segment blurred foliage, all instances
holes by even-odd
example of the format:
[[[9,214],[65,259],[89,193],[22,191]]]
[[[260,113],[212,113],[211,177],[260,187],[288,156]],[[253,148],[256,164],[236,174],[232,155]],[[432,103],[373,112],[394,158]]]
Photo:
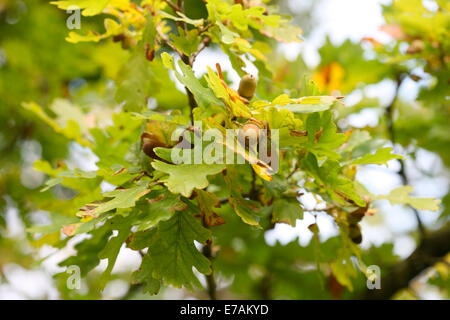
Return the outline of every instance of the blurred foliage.
[[[60,262],[61,271],[53,279],[62,299],[102,299],[102,289],[113,281],[124,280],[130,286],[123,298],[150,298],[149,292],[160,299],[174,287],[186,287],[186,297],[208,298],[198,278],[215,274],[218,298],[275,299],[348,299],[357,297],[366,287],[366,266],[379,265],[384,275],[400,260],[394,255],[392,242],[362,249],[360,220],[375,213],[377,200],[384,199],[420,210],[442,210],[435,228],[448,221],[450,195],[446,195],[438,206],[438,200],[410,197],[411,187],[402,186],[385,195],[373,195],[355,179],[358,167],[401,158],[398,149],[414,164],[417,150],[426,149],[438,155],[448,170],[450,163],[448,90],[450,55],[450,8],[447,1],[436,1],[437,10],[427,10],[419,0],[397,0],[383,8],[386,24],[382,29],[393,38],[385,45],[369,37],[358,43],[346,41],[337,45],[327,39],[319,51],[321,63],[310,71],[300,55],[295,61],[288,61],[274,49],[278,42],[301,42],[301,32],[286,16],[277,14],[277,2],[282,11],[290,7],[283,1],[184,1],[184,14],[177,13],[162,0],[58,1],[51,6],[47,1],[9,0],[0,3],[0,276],[5,265],[13,262],[27,268],[37,268],[42,261],[42,247],[62,250],[75,242],[76,253]],[[280,131],[281,157],[279,173],[271,175],[269,165],[225,165],[175,165],[166,163],[168,138],[177,126],[188,127],[192,119],[201,121],[206,128],[239,128],[250,118]],[[195,56],[202,44],[221,50],[228,57],[235,72],[243,76],[249,63],[259,69],[256,95],[247,105],[230,86],[226,72],[209,70],[202,78],[192,72]],[[324,205],[310,212],[317,221],[309,226],[313,239],[304,247],[295,239],[286,244],[265,242],[266,233],[281,222],[293,226],[304,216],[304,205],[298,201],[299,185]],[[118,254],[125,246],[143,256],[140,269],[120,273],[113,270]],[[378,112],[379,126],[359,129],[350,127],[347,118],[369,108]],[[395,96],[387,106],[366,94],[369,86],[388,80],[395,88]],[[448,293],[448,263],[436,264],[428,283]],[[65,9],[84,2],[81,30],[67,30]],[[83,281],[82,290],[69,290],[64,266],[79,265]],[[141,150],[144,132],[157,137],[161,143],[152,162]],[[6,222],[14,210],[27,229],[26,239],[12,236]],[[323,240],[318,217],[325,214],[333,220],[339,235]],[[407,81],[414,81],[420,89],[415,101],[404,101],[397,96]],[[306,31],[313,25],[309,20],[311,9],[294,13],[294,22],[303,21]],[[359,101],[349,106],[342,103],[342,97],[361,92]],[[107,259],[106,270],[97,267]],[[250,158],[245,150],[233,150]],[[189,94],[197,101],[194,109]],[[199,251],[194,241],[203,245]]]

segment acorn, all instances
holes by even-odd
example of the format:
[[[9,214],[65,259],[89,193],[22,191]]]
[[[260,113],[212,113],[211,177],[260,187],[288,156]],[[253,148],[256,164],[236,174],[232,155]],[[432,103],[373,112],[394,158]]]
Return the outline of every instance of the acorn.
[[[241,128],[239,133],[248,137],[251,139],[253,138],[257,141],[259,139],[259,135],[260,129],[256,124],[251,123],[247,123]]]
[[[135,38],[127,36],[125,36],[122,40],[122,49],[126,49],[125,50],[136,46],[137,44],[137,42]]]
[[[256,90],[257,82],[256,78],[252,75],[248,74],[244,76],[243,76],[240,82],[238,92],[240,96],[245,98],[249,100],[252,98]]]
[[[239,135],[242,137],[248,137],[249,140],[253,140],[258,141],[259,137],[259,128],[256,124],[252,123],[246,123],[239,131]]]
[[[113,42],[120,42],[124,40],[125,38],[125,36],[122,32],[121,34],[115,35],[113,37]]]
[[[365,215],[368,210],[369,206],[369,203],[367,203],[365,207],[359,207],[355,210],[348,214],[348,221],[350,225],[355,225],[361,221]]]
[[[239,133],[238,138],[240,142],[244,144],[246,148],[250,146],[250,142],[256,141],[254,142],[258,143],[260,131],[260,127],[256,124],[247,122],[239,131]]]
[[[145,154],[153,159],[161,160],[161,158],[156,155],[154,151],[154,148],[161,147],[167,147],[165,143],[162,142],[155,138],[152,134],[147,133],[143,133],[141,138],[142,140],[142,149]]]
[[[362,235],[360,226],[357,224],[355,225],[351,225],[349,228],[349,236],[351,239],[355,244],[360,244],[362,241]]]

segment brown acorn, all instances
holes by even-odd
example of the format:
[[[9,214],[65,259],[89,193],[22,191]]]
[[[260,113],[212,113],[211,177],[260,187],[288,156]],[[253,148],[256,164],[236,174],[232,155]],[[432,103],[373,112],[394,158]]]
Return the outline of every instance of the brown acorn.
[[[122,32],[121,34],[115,35],[113,37],[113,42],[120,42],[124,40],[125,36]]]
[[[250,123],[246,123],[240,130],[241,133],[242,131],[242,134],[251,137],[249,138],[254,138],[257,140],[259,137],[259,133],[260,129],[256,124]]]
[[[257,82],[256,78],[252,75],[248,74],[244,76],[243,76],[240,82],[238,92],[240,96],[245,98],[249,100],[252,98],[256,90]]]
[[[365,207],[360,207],[348,214],[348,221],[350,225],[354,225],[360,222],[363,218],[368,210],[369,206],[369,203],[367,203]]]
[[[357,224],[355,225],[350,225],[349,230],[349,236],[354,243],[356,244],[360,244],[362,241],[362,235],[360,226]]]
[[[145,154],[153,159],[162,160],[154,153],[154,148],[161,147],[166,147],[168,146],[164,143],[155,138],[152,134],[148,133],[143,133],[141,137],[142,141],[142,149]]]
[[[132,37],[126,36],[122,39],[122,49],[128,49],[132,47],[135,47],[137,43],[136,39]]]
[[[256,141],[257,144],[259,139],[260,128],[256,124],[247,122],[239,131],[238,139],[242,142],[240,143],[245,143],[245,148],[249,147],[250,141]]]

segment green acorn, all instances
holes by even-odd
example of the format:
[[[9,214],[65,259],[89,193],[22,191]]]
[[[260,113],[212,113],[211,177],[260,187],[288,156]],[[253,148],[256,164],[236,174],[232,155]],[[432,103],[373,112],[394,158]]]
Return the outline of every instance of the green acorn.
[[[238,92],[240,96],[245,98],[249,100],[252,98],[256,90],[257,82],[256,78],[252,75],[248,74],[244,76],[243,76],[240,82]]]

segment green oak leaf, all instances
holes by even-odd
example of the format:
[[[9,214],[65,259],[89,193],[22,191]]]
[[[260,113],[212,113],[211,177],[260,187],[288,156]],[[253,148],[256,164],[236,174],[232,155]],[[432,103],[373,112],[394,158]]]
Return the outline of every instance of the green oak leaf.
[[[143,291],[144,293],[148,293],[152,295],[158,294],[161,286],[161,280],[153,278],[153,274],[154,264],[150,255],[148,254],[143,256],[139,271],[134,272],[132,275],[132,280],[134,284],[144,283],[145,285]]]
[[[140,111],[147,103],[146,99],[150,96],[151,91],[155,91],[155,88],[151,86],[153,84],[148,80],[154,77],[152,70],[150,70],[148,62],[143,54],[133,54],[130,58],[123,66],[119,73],[119,79],[117,89],[115,95],[115,100],[119,103],[124,103],[124,109],[128,111]]]
[[[232,191],[230,196],[228,200],[230,204],[233,208],[236,214],[241,218],[244,223],[255,226],[262,228],[259,224],[259,218],[256,214],[256,208],[253,204],[253,202],[245,199],[237,192]]]
[[[66,216],[59,214],[51,212],[49,215],[52,222],[51,224],[45,225],[34,225],[26,229],[27,232],[34,233],[39,233],[44,235],[47,234],[58,231],[64,226],[67,226],[79,222],[79,218],[75,217]]]
[[[63,106],[68,108],[65,111],[65,116],[61,118],[51,118],[41,106],[33,102],[27,103],[23,101],[22,106],[26,110],[30,111],[52,128],[55,132],[61,134],[70,140],[73,140],[84,146],[91,146],[91,142],[84,137],[86,123],[80,119],[85,116],[83,116],[78,108],[72,105],[65,100],[57,99],[51,106],[52,111],[57,110]]]
[[[111,0],[70,0],[66,1],[53,1],[49,3],[55,5],[60,9],[66,10],[72,7],[77,7],[83,10],[81,15],[88,16],[93,16],[101,13],[106,6]]]
[[[341,175],[340,172],[341,168],[338,162],[333,160],[327,160],[320,166],[315,156],[310,152],[301,162],[305,171],[315,178],[316,182],[323,186],[331,198],[343,204],[347,202],[353,202],[360,206],[365,206],[365,202],[361,198],[356,191],[356,187],[353,181]]]
[[[281,198],[274,201],[273,205],[273,209],[272,220],[273,223],[278,222],[286,223],[294,227],[296,226],[296,219],[303,219],[303,211],[297,199],[290,200]]]
[[[201,223],[188,212],[186,211],[175,214],[170,220],[162,222],[156,227],[148,230],[135,233],[128,244],[131,249],[138,250],[149,248],[138,271],[134,273],[133,279],[138,282],[146,282],[146,291],[152,294],[158,293],[160,280],[166,285],[171,285],[178,288],[184,287],[190,290],[203,287],[193,271],[193,267],[203,274],[211,274],[211,268],[210,262],[204,255],[199,252],[194,243],[194,241],[204,244],[210,239],[211,235],[210,231],[202,226]]]
[[[204,21],[204,19],[191,19],[181,12],[177,11],[176,14],[179,16],[174,16],[166,12],[162,11],[161,10],[160,15],[164,18],[179,22],[184,22],[198,27],[199,26],[203,25]]]
[[[333,151],[340,147],[346,139],[345,134],[337,133],[337,127],[333,120],[333,113],[330,111],[326,111],[322,113],[313,113],[308,116],[306,124],[308,135],[308,141],[306,144],[306,149],[313,153],[318,157],[322,156],[326,156],[331,159],[339,160],[340,156],[337,152]]]
[[[356,159],[351,162],[351,164],[379,164],[377,165],[386,164],[389,160],[396,159],[400,159],[404,158],[402,156],[391,153],[392,149],[393,148],[385,147],[387,148],[382,148],[377,150],[374,154],[367,154],[360,158]]]
[[[247,118],[251,117],[251,113],[248,107],[239,99],[233,98],[230,94],[230,90],[224,86],[223,82],[217,73],[213,71],[210,67],[207,67],[207,74],[205,77],[209,87],[211,88],[215,96],[223,101],[228,108],[230,108],[234,115],[238,117],[243,117]]]
[[[112,233],[111,224],[105,224],[98,228],[93,230],[88,233],[91,237],[84,240],[75,245],[75,249],[77,252],[77,254],[66,259],[58,264],[61,266],[67,266],[75,265],[79,267],[81,275],[84,276],[90,271],[96,267],[100,262],[99,253],[104,249],[108,242],[108,240]]]
[[[90,171],[83,171],[79,169],[67,170],[67,166],[64,164],[57,168],[53,168],[47,161],[41,160],[36,160],[33,165],[34,169],[43,172],[52,178],[47,181],[44,188],[40,190],[43,192],[59,184],[66,187],[79,191],[81,193],[88,193],[92,195],[100,191],[99,187],[101,180],[97,175],[96,172]]]
[[[237,171],[233,170],[227,170],[227,174],[224,178],[227,185],[230,191],[230,195],[228,201],[231,206],[236,214],[247,224],[261,228],[259,221],[259,217],[255,214],[258,210],[257,202],[255,201],[247,200],[242,197],[241,190],[234,187],[233,182],[237,177]]]
[[[138,205],[138,209],[142,212],[142,216],[138,230],[144,230],[155,226],[161,221],[166,221],[170,219],[177,212],[185,210],[187,208],[187,204],[181,200],[180,194],[174,194],[170,192],[166,189],[152,191],[148,196],[147,201],[145,201],[141,204]]]
[[[200,43],[201,39],[201,38],[198,34],[198,30],[195,29],[191,30],[185,32],[182,28],[178,27],[178,35],[173,35],[172,37],[174,46],[182,52],[188,56],[189,56],[194,52],[196,51]]]
[[[100,204],[96,203],[92,203],[85,206],[84,210],[80,211],[77,215],[85,216],[87,215],[97,217],[101,214],[118,208],[127,208],[134,207],[137,200],[151,191],[148,188],[148,183],[145,182],[128,189],[118,189],[108,192],[103,193],[103,197],[114,198],[111,200],[107,201]]]
[[[220,202],[214,193],[209,192],[202,190],[197,190],[197,196],[198,206],[200,210],[203,215],[203,220],[207,226],[217,226],[225,223],[225,220],[214,211],[213,212],[213,208],[220,208]]]
[[[209,175],[214,175],[224,170],[226,166],[222,164],[186,164],[172,165],[156,160],[152,164],[153,168],[157,170],[168,174],[170,176],[162,179],[161,179],[172,193],[179,193],[186,197],[190,197],[194,188],[203,189],[207,187],[209,183],[207,177]]]
[[[184,61],[179,60],[178,65],[181,71],[181,73],[176,70],[174,61],[172,56],[165,52],[163,52],[161,56],[164,66],[173,70],[177,79],[192,92],[200,106],[205,106],[209,104],[223,105],[221,101],[217,99],[212,90],[203,86],[200,82],[195,76],[191,68],[183,62]]]
[[[371,139],[370,133],[366,131],[362,130],[354,130],[345,144],[340,150],[342,152],[350,152],[352,151],[359,146],[368,141]]]
[[[98,255],[100,259],[108,259],[108,265],[104,273],[101,275],[99,283],[100,289],[103,290],[110,278],[112,270],[117,259],[117,257],[123,244],[130,234],[131,227],[131,223],[130,219],[124,218],[121,216],[116,216],[108,221],[104,224],[111,226],[109,227],[113,230],[118,230],[118,234],[115,236],[110,238],[109,241],[104,248],[100,251]]]
[[[269,37],[271,37],[279,41],[287,43],[297,42],[301,42],[303,41],[301,37],[302,31],[299,27],[286,23],[281,23],[278,27],[271,26],[267,26],[263,28],[265,29],[260,30],[261,33]]]
[[[413,198],[408,195],[415,189],[411,186],[407,185],[408,186],[404,186],[398,187],[394,189],[387,195],[380,195],[375,198],[378,199],[384,199],[388,200],[393,204],[406,204],[411,206],[418,210],[426,210],[435,211],[439,210],[439,205],[440,201],[432,198]]]

